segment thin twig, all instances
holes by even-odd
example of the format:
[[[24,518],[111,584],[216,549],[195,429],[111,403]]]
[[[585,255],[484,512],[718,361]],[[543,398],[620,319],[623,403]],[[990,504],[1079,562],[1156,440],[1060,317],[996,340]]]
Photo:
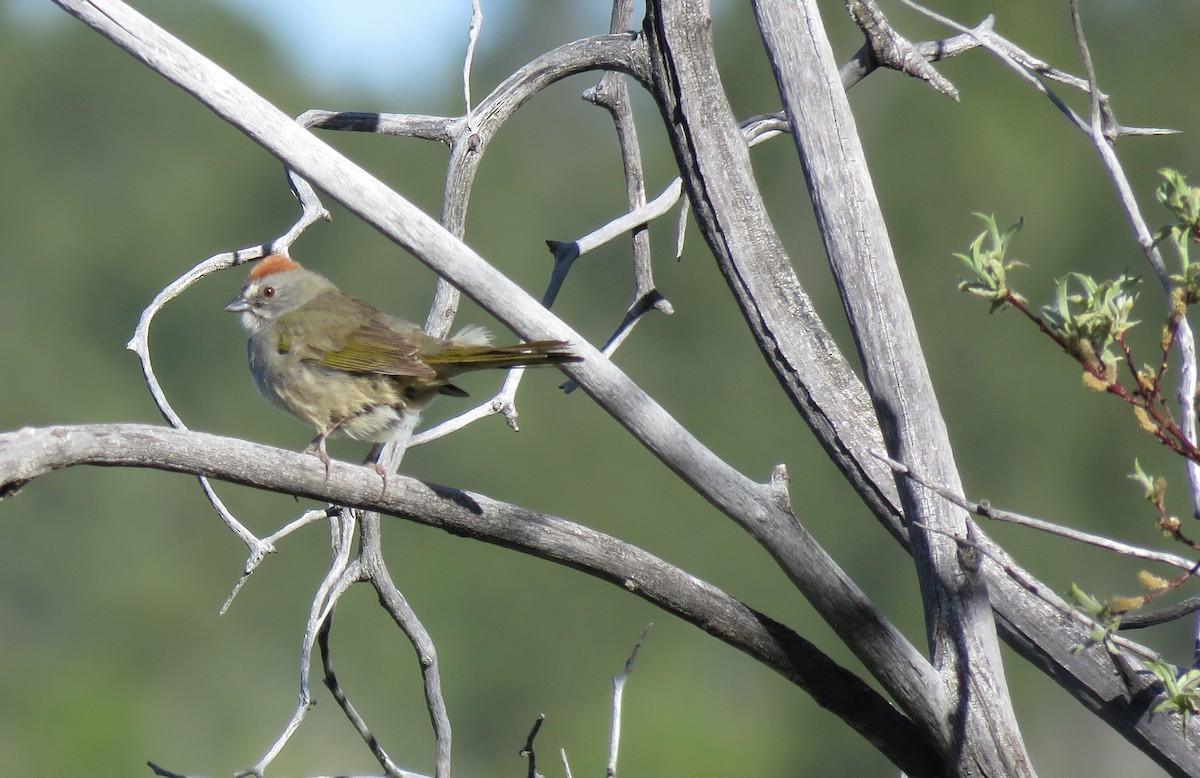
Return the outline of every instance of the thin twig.
[[[468,31],[468,43],[464,58],[463,73],[463,88],[467,133],[473,133],[474,129],[472,120],[473,112],[470,83],[474,56],[483,22],[483,14],[479,0],[472,0],[472,14]]]
[[[321,627],[330,614],[333,605],[352,584],[361,579],[361,569],[349,559],[355,523],[352,519],[352,511],[346,508],[342,513],[341,538],[330,567],[312,602],[302,643],[300,666],[300,688],[297,704],[290,719],[283,730],[255,765],[238,772],[235,776],[263,776],[266,769],[287,744],[303,722],[308,712],[316,704],[310,689],[312,654]]]
[[[1071,123],[1089,138],[1113,184],[1136,241],[1163,288],[1169,303],[1173,282],[1136,200],[1133,190],[1111,144],[1121,135],[1160,135],[1176,132],[1163,128],[1126,128],[1116,122],[1108,97],[1099,88],[1086,39],[1083,33],[1076,0],[1071,1],[1073,29],[1087,76],[1082,79],[1052,68],[1023,51],[990,29],[977,33],[911,0],[901,0],[909,7],[953,29],[976,38],[982,46],[1053,103]],[[1197,441],[1197,415],[1194,403],[1197,385],[1196,342],[1185,318],[1179,323],[1177,341],[1180,358],[1180,378],[1176,394],[1181,414],[1181,427],[1188,445],[1195,446]],[[1039,79],[1039,75],[1085,92],[1089,95],[1090,121],[1084,121]],[[1200,518],[1200,464],[1188,462],[1185,466],[1191,488],[1193,513]]]
[[[204,260],[170,283],[158,293],[142,312],[132,337],[125,347],[136,354],[140,362],[146,384],[157,407],[168,423],[178,429],[188,429],[168,400],[154,370],[150,347],[150,329],[155,316],[167,304],[200,280],[220,270],[235,266],[248,258],[258,258],[267,254],[265,245],[218,254]],[[273,548],[268,547],[234,517],[202,476],[199,480],[205,494],[224,522],[250,549],[253,560],[272,552]]]
[[[930,480],[903,463],[896,461],[880,450],[870,450],[871,454],[887,464],[893,471],[926,488],[955,505],[971,513],[986,518],[1019,525],[1131,557],[1168,565],[1183,570],[1191,570],[1195,562],[1170,553],[1158,551],[1121,542],[1106,537],[1069,528],[1043,520],[994,508],[986,501],[975,502]]]
[[[526,742],[518,754],[527,759],[527,778],[542,778],[542,775],[537,771],[536,762],[536,753],[534,745],[534,741],[545,719],[545,714],[539,713],[532,726],[527,736]]]
[[[601,353],[610,358],[620,346],[632,333],[634,328],[644,317],[647,313],[657,308],[656,303],[662,296],[654,289],[648,296],[636,299],[615,331],[609,338],[601,349]],[[558,386],[566,393],[570,393],[578,389],[578,383],[570,378]]]
[[[310,510],[262,540],[262,545],[273,549],[276,543],[293,532],[315,521],[326,518],[333,519],[337,516],[337,509],[332,506],[323,510]],[[243,571],[220,610],[218,615],[224,615],[241,589],[248,581],[250,577],[264,558],[262,554],[252,550]]]
[[[315,192],[309,184],[288,174],[293,192],[302,205],[301,217],[283,235],[268,243],[213,255],[199,263],[162,289],[144,309],[133,334],[125,347],[137,355],[151,396],[167,422],[178,429],[188,429],[167,398],[154,370],[150,346],[150,328],[157,313],[170,302],[199,281],[214,273],[275,253],[286,253],[294,241],[310,226],[319,220],[328,219],[329,215],[316,198]],[[205,478],[200,476],[199,482],[206,497],[228,528],[236,534],[250,550],[242,578],[220,609],[220,613],[224,614],[249,574],[275,549],[271,540],[261,540],[236,519]]]
[[[961,537],[919,522],[913,522],[925,530],[949,538],[962,549],[969,549],[974,553],[990,560],[1030,592],[1066,616],[1090,629],[1095,626],[1095,621],[1078,610],[1067,605],[1059,599],[1045,597],[1040,587],[1022,571],[1008,564],[1002,556],[971,537]],[[1158,661],[1162,658],[1158,653],[1146,647],[1118,635],[1113,635],[1108,639],[1114,644],[1147,661]],[[973,524],[968,524],[968,534],[970,535]],[[1127,690],[1132,694],[1132,685]]]
[[[404,770],[394,763],[350,700],[341,685],[334,667],[331,648],[329,641],[333,620],[332,615],[323,623],[318,635],[318,644],[322,660],[324,683],[343,712],[388,775],[394,778],[427,778]]]
[[[1091,101],[1091,121],[1088,135],[1118,195],[1122,208],[1148,263],[1158,278],[1170,306],[1175,284],[1155,243],[1153,235],[1138,205],[1134,191],[1117,156],[1110,137],[1106,134],[1105,117],[1112,117],[1111,107],[1101,99],[1094,66],[1083,30],[1077,0],[1071,0],[1070,7],[1076,40],[1085,68]],[[1197,415],[1195,403],[1197,384],[1197,367],[1195,339],[1187,319],[1179,316],[1175,336],[1180,358],[1180,376],[1177,391],[1181,416],[1180,424],[1185,442],[1194,449],[1197,443]],[[1193,514],[1200,517],[1200,463],[1188,461],[1185,465],[1191,487]]]
[[[440,423],[436,426],[413,435],[408,447],[416,447],[452,434],[475,422],[492,415],[502,414],[508,426],[515,431],[519,429],[517,421],[519,415],[515,403],[515,397],[524,369],[516,368],[509,370],[506,378],[499,391],[489,400],[465,412]]]
[[[542,298],[543,305],[550,307],[554,302],[571,265],[578,257],[591,252],[626,233],[637,231],[670,211],[680,199],[683,190],[681,178],[675,178],[656,198],[610,221],[593,231],[572,241],[546,241],[555,259],[555,268],[548,286]],[[651,281],[644,284],[648,289],[654,287]]]
[[[847,0],[846,9],[866,38],[866,43],[842,71],[844,88],[852,85],[878,67],[888,67],[924,81],[937,91],[955,100],[959,99],[958,91],[951,82],[939,73],[930,63],[941,49],[933,46],[934,56],[928,56],[918,50],[917,46],[895,31],[886,17],[871,0]],[[847,84],[847,70],[856,80]]]
[[[652,625],[648,623],[636,641],[624,665],[623,670],[612,678],[613,692],[609,751],[606,772],[606,778],[616,778],[621,728],[623,691],[626,683],[633,669],[638,652],[645,640]]]
[[[366,511],[362,516],[362,548],[360,555],[367,579],[375,589],[381,605],[408,639],[417,657],[422,679],[426,705],[435,737],[435,778],[451,778],[452,729],[440,681],[440,666],[436,649],[430,634],[396,585],[384,559],[381,541],[380,514]]]

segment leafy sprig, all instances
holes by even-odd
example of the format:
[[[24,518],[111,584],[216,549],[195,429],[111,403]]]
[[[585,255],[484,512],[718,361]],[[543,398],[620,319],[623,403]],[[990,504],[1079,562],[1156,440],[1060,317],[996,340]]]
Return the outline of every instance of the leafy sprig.
[[[1174,712],[1180,716],[1182,729],[1185,733],[1191,716],[1200,712],[1200,669],[1191,668],[1181,673],[1174,667],[1164,662],[1147,662],[1147,667],[1163,687],[1161,698],[1151,709],[1151,713]]]
[[[1173,419],[1163,387],[1179,326],[1188,306],[1200,302],[1200,262],[1190,262],[1189,244],[1200,241],[1200,188],[1190,187],[1176,170],[1160,169],[1164,181],[1155,194],[1174,219],[1155,233],[1155,243],[1168,242],[1176,248],[1180,270],[1172,275],[1171,309],[1164,322],[1157,361],[1138,367],[1125,336],[1139,322],[1132,318],[1141,280],[1126,273],[1101,281],[1075,271],[1057,281],[1053,301],[1035,314],[1011,284],[1008,272],[1025,264],[1008,258],[1011,241],[1024,225],[1022,220],[1001,231],[992,215],[975,214],[987,225],[965,252],[955,254],[972,275],[959,283],[959,289],[988,300],[990,313],[1012,306],[1081,365],[1086,386],[1112,394],[1129,403],[1140,426],[1174,451],[1200,464],[1200,452]],[[1178,589],[1195,575],[1200,564],[1171,581],[1143,570],[1137,578],[1145,593],[1137,596],[1115,596],[1102,601],[1072,584],[1067,598],[1094,624],[1086,640],[1073,650],[1079,651],[1098,644],[1114,655],[1123,652],[1114,639],[1123,615]],[[1200,669],[1180,670],[1160,660],[1145,663],[1162,686],[1161,696],[1151,709],[1153,713],[1173,712],[1179,715],[1185,732],[1191,716],[1200,713]],[[1195,551],[1200,545],[1183,534],[1181,521],[1167,510],[1165,479],[1147,474],[1136,460],[1131,476],[1157,511],[1159,530]],[[1128,377],[1121,381],[1122,365]]]
[[[973,275],[971,279],[960,281],[958,289],[988,299],[991,303],[990,312],[994,312],[1015,301],[1026,302],[1023,298],[1009,287],[1007,279],[1009,271],[1018,267],[1025,267],[1024,263],[1006,258],[1009,242],[1023,226],[1023,219],[1001,232],[993,216],[978,213],[973,214],[985,222],[988,228],[972,242],[967,254],[957,253],[953,255],[963,262]]]
[[[1190,276],[1200,280],[1200,266],[1182,265],[1175,298],[1178,302],[1164,324],[1157,361],[1139,367],[1126,341],[1126,333],[1139,322],[1132,317],[1140,286],[1140,278],[1124,273],[1103,281],[1075,271],[1057,281],[1053,301],[1035,314],[1029,307],[1026,298],[1012,287],[1009,272],[1025,264],[1008,258],[1011,242],[1023,225],[1022,220],[1001,231],[993,216],[976,214],[987,226],[974,240],[966,253],[954,254],[971,272],[971,277],[960,282],[959,289],[989,300],[991,312],[1012,306],[1081,365],[1083,381],[1088,388],[1113,394],[1129,404],[1140,426],[1168,447],[1195,462],[1200,462],[1200,449],[1190,441],[1173,418],[1163,387],[1184,304],[1192,295],[1182,286]],[[1200,220],[1200,189],[1184,195],[1173,188],[1164,198],[1173,203],[1180,214],[1195,214]],[[1121,381],[1122,365],[1128,377]],[[1200,299],[1200,288],[1194,296]]]
[[[1182,304],[1190,305],[1200,301],[1200,263],[1191,263],[1189,255],[1189,243],[1200,241],[1200,188],[1188,186],[1183,175],[1173,169],[1163,168],[1158,171],[1164,180],[1156,191],[1156,198],[1174,218],[1174,222],[1160,227],[1155,233],[1155,243],[1169,242],[1175,249],[1180,262],[1179,272],[1171,275],[1171,280],[1179,287]]]

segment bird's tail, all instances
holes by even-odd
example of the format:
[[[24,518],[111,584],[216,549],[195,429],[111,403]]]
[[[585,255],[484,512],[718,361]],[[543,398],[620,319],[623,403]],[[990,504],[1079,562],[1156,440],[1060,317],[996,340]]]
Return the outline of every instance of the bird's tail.
[[[545,340],[500,347],[485,345],[457,345],[438,354],[425,355],[424,361],[442,375],[450,375],[472,370],[493,368],[500,369],[524,366],[549,365],[580,362],[583,358],[572,352],[567,341]]]

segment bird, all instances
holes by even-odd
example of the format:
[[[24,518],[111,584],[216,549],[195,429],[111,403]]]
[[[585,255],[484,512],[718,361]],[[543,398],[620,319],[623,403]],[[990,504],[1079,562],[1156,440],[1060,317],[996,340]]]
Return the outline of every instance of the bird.
[[[315,429],[318,434],[304,451],[320,458],[328,478],[331,461],[326,449],[326,438],[336,433],[378,445],[400,436],[405,418],[421,412],[439,395],[466,397],[468,393],[451,382],[458,374],[479,369],[562,364],[583,361],[564,340],[541,340],[500,347],[492,346],[486,329],[470,326],[448,339],[431,336],[417,327],[339,289],[332,281],[285,256],[274,253],[253,266],[238,294],[223,309],[240,315],[240,323],[248,334],[247,352],[250,372],[257,390],[271,403]]]

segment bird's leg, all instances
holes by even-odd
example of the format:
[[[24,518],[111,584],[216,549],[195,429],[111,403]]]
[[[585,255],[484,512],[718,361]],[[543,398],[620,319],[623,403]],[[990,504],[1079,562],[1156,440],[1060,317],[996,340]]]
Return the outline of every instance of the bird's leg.
[[[386,492],[387,484],[387,471],[379,460],[382,454],[384,443],[375,442],[372,446],[367,456],[363,462],[364,466],[370,464],[383,481],[383,487]]]
[[[325,479],[328,480],[331,464],[331,460],[326,450],[326,441],[327,433],[320,433],[313,439],[304,452],[318,457],[323,464],[325,469]]]

